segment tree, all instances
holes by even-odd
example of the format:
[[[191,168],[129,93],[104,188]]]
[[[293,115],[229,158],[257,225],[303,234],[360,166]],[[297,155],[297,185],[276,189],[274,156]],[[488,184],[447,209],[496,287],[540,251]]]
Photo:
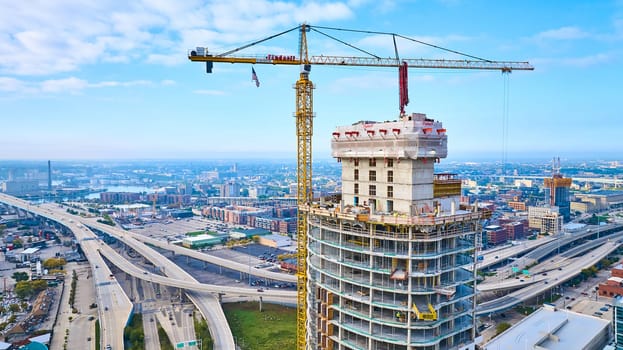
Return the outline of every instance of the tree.
[[[49,270],[58,269],[65,265],[66,263],[65,259],[63,258],[49,258],[44,261],[42,265],[43,265],[43,267]]]
[[[20,311],[20,305],[15,303],[9,305],[9,310],[14,313],[15,313]]]
[[[14,248],[22,248],[23,246],[23,241],[19,238],[15,238],[13,241]]]
[[[36,281],[31,281],[31,285],[33,292],[33,293],[37,293],[46,289],[47,287],[47,282],[43,280],[34,280]]]
[[[31,284],[27,281],[21,281],[16,283],[14,290],[15,294],[21,299],[25,299],[29,297],[33,294],[33,290]]]
[[[15,272],[12,274],[12,278],[16,280],[16,282],[25,281],[29,280],[29,276],[27,272]]]

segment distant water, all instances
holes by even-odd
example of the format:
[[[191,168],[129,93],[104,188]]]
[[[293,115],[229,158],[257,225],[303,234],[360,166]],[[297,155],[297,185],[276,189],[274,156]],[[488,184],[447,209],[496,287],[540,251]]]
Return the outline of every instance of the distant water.
[[[90,194],[85,197],[87,199],[99,199],[99,194],[103,192],[121,192],[142,193],[142,192],[149,193],[153,193],[156,191],[152,188],[141,186],[108,186],[105,191],[96,192]]]

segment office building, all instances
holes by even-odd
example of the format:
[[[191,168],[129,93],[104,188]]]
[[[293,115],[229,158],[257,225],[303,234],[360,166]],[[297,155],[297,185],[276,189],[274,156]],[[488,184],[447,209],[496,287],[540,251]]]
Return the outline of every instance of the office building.
[[[484,228],[484,232],[486,235],[486,241],[489,246],[493,246],[503,244],[507,242],[508,238],[508,231],[504,228],[498,225],[489,225]]]
[[[221,197],[239,197],[241,188],[240,184],[235,182],[235,181],[230,180],[225,183],[221,186]]]
[[[614,345],[616,350],[623,350],[623,296],[620,295],[613,298],[613,317],[612,324],[614,336]]]
[[[535,229],[539,231],[539,233],[546,234],[556,234],[562,231],[563,221],[563,217],[559,213],[557,207],[544,207],[528,206],[528,225],[530,229]]]
[[[423,114],[411,114],[391,122],[359,122],[349,126],[338,127],[333,134],[332,155],[342,163],[342,200],[338,203],[321,202],[308,208],[308,269],[307,342],[311,349],[367,349],[416,350],[475,349],[475,294],[471,285],[476,277],[467,267],[474,264],[475,236],[481,230],[480,222],[487,213],[460,205],[461,180],[452,174],[435,174],[435,164],[447,155],[447,138],[442,123],[428,118]]]

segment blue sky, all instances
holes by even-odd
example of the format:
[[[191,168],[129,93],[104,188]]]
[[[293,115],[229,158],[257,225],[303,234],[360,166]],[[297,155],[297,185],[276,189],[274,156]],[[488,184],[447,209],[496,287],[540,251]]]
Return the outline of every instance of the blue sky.
[[[509,161],[521,155],[606,157],[617,158],[622,150],[621,101],[623,74],[623,1],[492,1],[476,0],[380,1],[356,0],[334,1],[176,1],[152,0],[127,2],[63,0],[2,1],[0,18],[0,159],[54,159],[195,158],[295,156],[294,83],[298,77],[298,67],[254,65],[261,84],[258,89],[251,80],[251,66],[244,64],[215,64],[213,74],[206,75],[202,64],[187,60],[187,49],[206,45],[211,52],[222,52],[306,22],[313,25],[396,33],[487,59],[528,61],[535,66],[535,72],[514,71],[508,78],[508,100],[504,97],[505,79],[500,72],[409,69],[410,112],[421,112],[444,122],[448,132],[450,158],[501,157],[506,141]],[[398,114],[398,82],[396,69],[314,66],[310,78],[315,84],[314,156],[328,158],[332,128],[362,120],[394,120]],[[394,56],[391,37],[324,31],[382,57]],[[241,52],[248,55],[296,54],[299,40],[295,33]],[[311,55],[363,55],[313,32],[307,38]],[[462,58],[439,50],[398,41],[399,53],[404,58]],[[508,119],[507,135],[504,139],[503,119]]]

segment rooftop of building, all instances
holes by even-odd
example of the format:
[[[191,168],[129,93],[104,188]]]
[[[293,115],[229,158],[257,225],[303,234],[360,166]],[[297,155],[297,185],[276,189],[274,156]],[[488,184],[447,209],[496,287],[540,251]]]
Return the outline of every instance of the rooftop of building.
[[[557,350],[582,349],[589,345],[603,330],[609,326],[609,321],[594,317],[581,314],[566,310],[559,310],[552,306],[544,306],[506,331],[501,334],[485,345],[484,349],[492,350],[503,349],[540,349]]]
[[[196,242],[200,241],[213,239],[216,238],[215,236],[207,234],[200,234],[200,235],[188,237],[185,237],[183,240],[187,242]]]
[[[36,247],[31,247],[26,249],[21,253],[26,255],[33,254],[37,253],[40,249]]]
[[[618,284],[621,284],[623,282],[623,278],[619,277],[612,277],[608,278],[608,281],[610,281],[614,282]]]
[[[434,159],[445,158],[447,154],[447,140],[446,131],[441,122],[427,118],[425,114],[419,112],[401,116],[399,120],[379,122],[369,121],[361,121],[345,126],[338,126],[334,132],[331,144],[332,156],[338,158],[368,158],[419,159],[429,158]]]
[[[577,194],[580,196],[604,196],[608,197],[613,196],[623,196],[623,191],[619,190],[596,190],[591,192],[583,194]]]

